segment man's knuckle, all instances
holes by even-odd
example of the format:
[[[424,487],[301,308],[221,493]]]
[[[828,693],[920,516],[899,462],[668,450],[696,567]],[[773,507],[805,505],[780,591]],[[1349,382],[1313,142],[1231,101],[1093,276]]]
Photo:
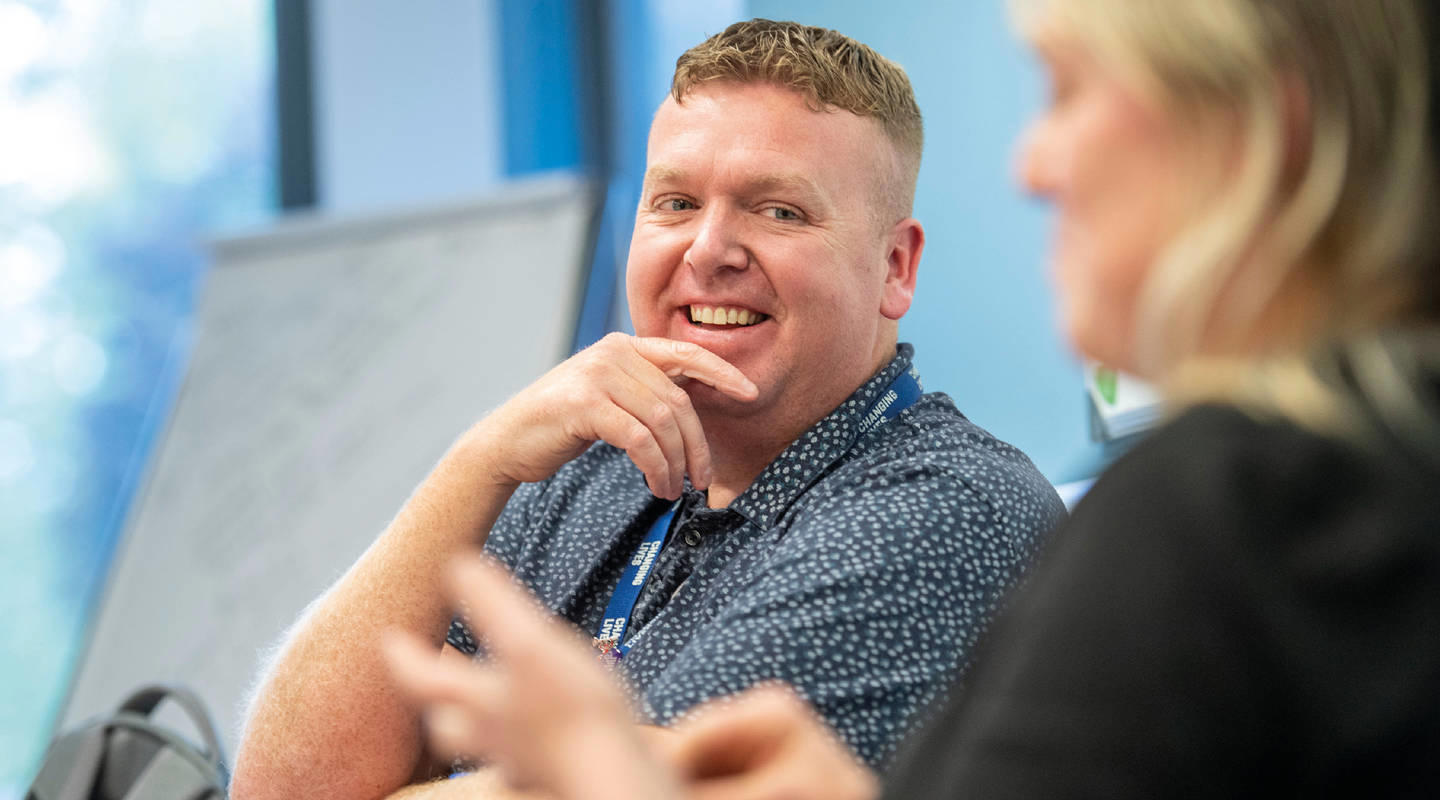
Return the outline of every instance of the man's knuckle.
[[[670,406],[679,409],[688,409],[691,405],[690,396],[685,390],[677,385],[673,385],[667,390],[665,399]]]
[[[589,361],[594,362],[607,362],[616,358],[626,349],[633,349],[629,337],[622,333],[612,332],[600,339],[585,351]]]
[[[651,439],[648,429],[638,421],[633,420],[627,424],[622,436],[625,443],[624,450],[644,450]]]

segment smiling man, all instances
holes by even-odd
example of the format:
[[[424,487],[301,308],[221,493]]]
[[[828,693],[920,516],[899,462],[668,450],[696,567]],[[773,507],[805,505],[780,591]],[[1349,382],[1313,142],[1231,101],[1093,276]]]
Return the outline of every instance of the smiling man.
[[[961,668],[1005,590],[1018,578],[1040,537],[1064,513],[1055,493],[1023,455],[966,420],[944,394],[921,394],[911,347],[897,343],[897,322],[911,305],[925,233],[910,213],[922,142],[920,114],[904,71],[860,43],[823,29],[757,20],[735,25],[680,57],[671,94],[656,113],[627,271],[627,295],[637,337],[613,335],[566,361],[464,433],[364,557],[303,616],[264,682],[249,717],[232,790],[235,798],[374,798],[443,772],[446,760],[427,752],[422,722],[393,688],[378,645],[387,628],[421,634],[447,659],[475,654],[477,644],[443,599],[439,579],[454,554],[482,546],[596,644],[597,655],[618,669],[653,725],[664,725],[706,700],[777,678],[797,687],[847,743],[874,766],[888,758],[912,718]],[[497,719],[486,737],[498,747],[517,733]],[[410,791],[458,792],[465,780]],[[478,681],[471,691],[505,691]]]

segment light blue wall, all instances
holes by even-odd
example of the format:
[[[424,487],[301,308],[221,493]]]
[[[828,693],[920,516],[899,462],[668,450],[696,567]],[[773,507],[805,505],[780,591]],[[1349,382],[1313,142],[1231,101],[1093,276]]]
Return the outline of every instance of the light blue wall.
[[[613,283],[607,318],[584,331],[576,346],[582,346],[599,337],[593,332],[613,329],[632,330],[622,284],[635,211],[644,177],[648,132],[653,115],[668,93],[677,58],[690,47],[719,32],[735,21],[748,18],[744,0],[712,0],[698,5],[690,0],[612,0],[609,5],[612,83],[610,87],[611,119],[614,134],[611,158],[614,170],[607,188],[607,206],[598,247],[597,271],[608,254],[604,269]]]
[[[917,193],[916,215],[926,226],[928,240],[921,267],[916,303],[901,324],[902,339],[914,342],[926,387],[950,393],[969,418],[1027,452],[1051,481],[1064,482],[1093,474],[1098,449],[1091,444],[1080,370],[1058,332],[1047,278],[1048,214],[1040,204],[1021,195],[1013,181],[1015,142],[1029,115],[1042,104],[1044,88],[1039,70],[1007,28],[1004,0],[891,0],[885,3],[851,0],[750,0],[750,15],[831,27],[862,40],[907,69],[925,118],[927,142]]]
[[[374,211],[421,205],[478,194],[498,184],[503,175],[499,40],[497,0],[429,0],[413,4],[386,0],[316,0],[313,11],[316,149],[320,208],[325,211]]]

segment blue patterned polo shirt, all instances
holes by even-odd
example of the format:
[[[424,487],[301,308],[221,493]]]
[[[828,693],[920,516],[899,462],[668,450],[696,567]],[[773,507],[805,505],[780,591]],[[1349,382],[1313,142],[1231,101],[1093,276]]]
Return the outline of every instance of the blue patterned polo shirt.
[[[1065,514],[1059,498],[1025,455],[967,420],[944,393],[929,393],[888,423],[856,439],[860,418],[897,375],[911,367],[913,349],[903,343],[890,363],[779,455],[728,508],[708,509],[702,492],[688,490],[632,617],[620,670],[646,715],[664,725],[702,703],[774,679],[794,685],[848,744],[874,767],[885,764],[917,714],[956,678],[1006,591],[1024,571],[1042,538]],[[594,636],[623,569],[654,521],[672,504],[649,493],[641,473],[623,452],[602,442],[559,470],[551,479],[519,488],[492,529],[485,549],[512,570],[549,608]],[[457,620],[446,641],[473,654],[476,642]]]

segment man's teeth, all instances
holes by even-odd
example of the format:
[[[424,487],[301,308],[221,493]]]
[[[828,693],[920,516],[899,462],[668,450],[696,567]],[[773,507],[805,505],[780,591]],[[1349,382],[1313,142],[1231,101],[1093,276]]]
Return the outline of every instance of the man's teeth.
[[[692,322],[705,324],[746,326],[758,323],[767,318],[764,314],[743,309],[724,307],[698,306],[693,305],[689,307]]]

